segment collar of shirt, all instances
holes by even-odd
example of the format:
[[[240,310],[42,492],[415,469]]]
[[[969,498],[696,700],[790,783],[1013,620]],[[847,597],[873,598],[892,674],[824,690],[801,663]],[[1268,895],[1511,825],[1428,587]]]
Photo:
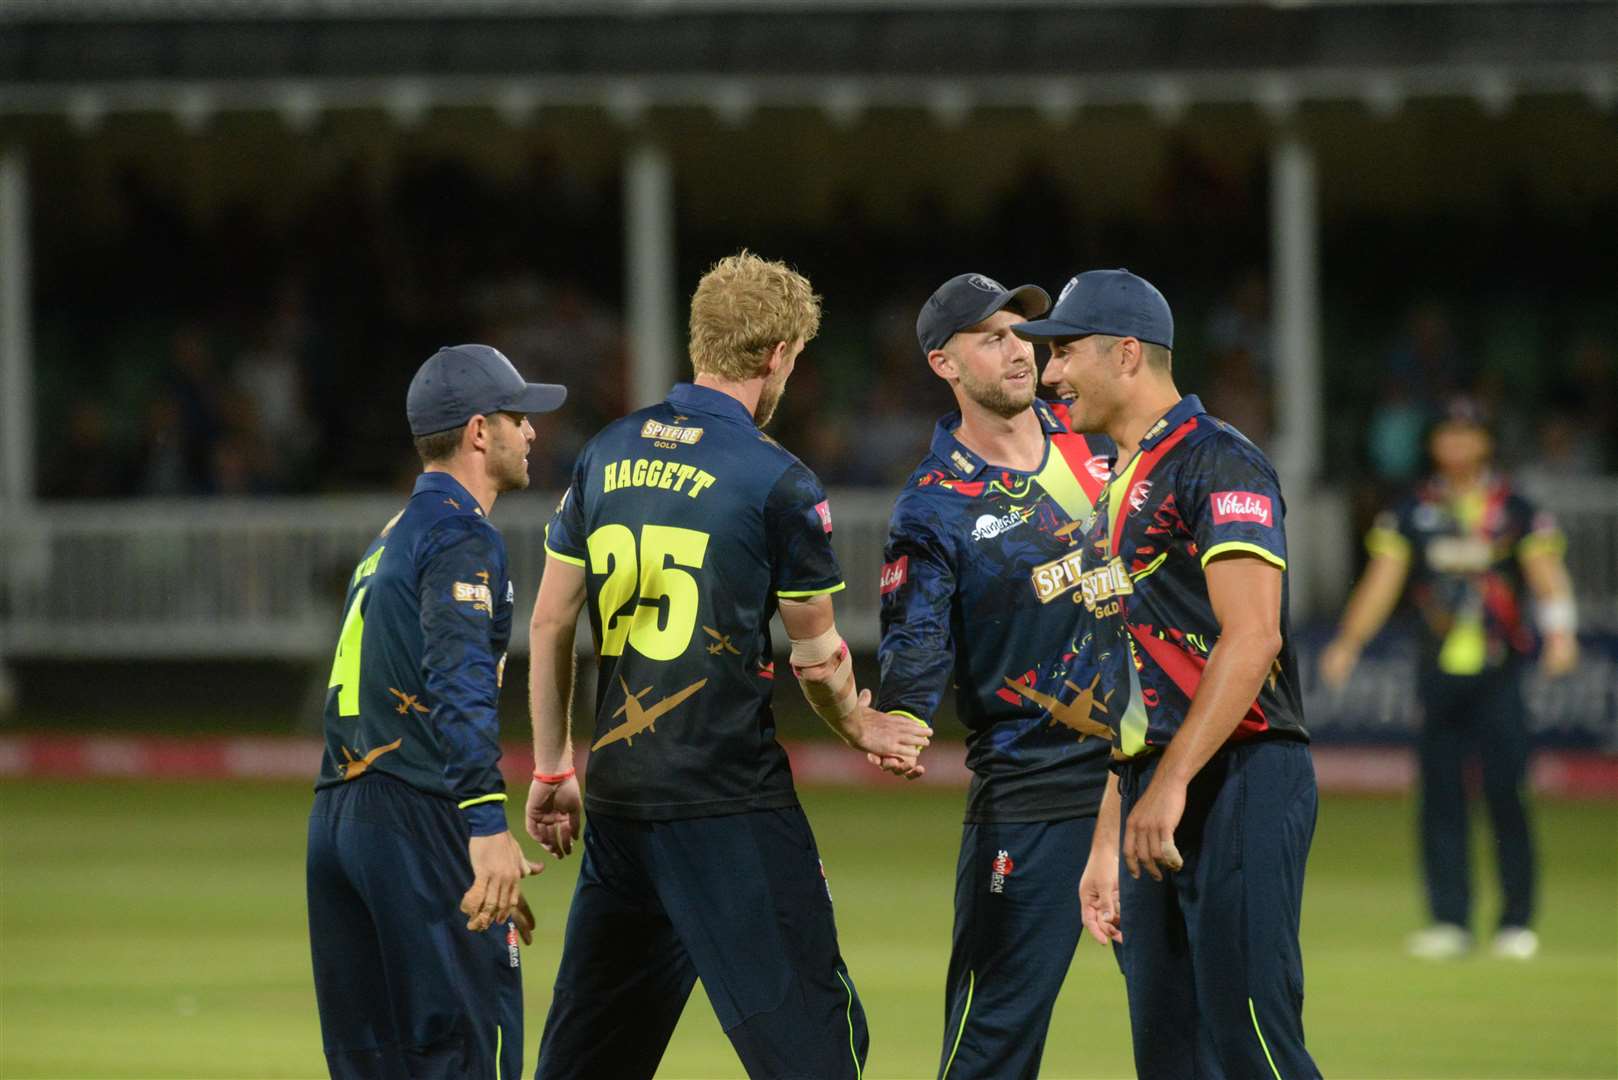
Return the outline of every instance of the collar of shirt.
[[[1204,414],[1206,410],[1196,395],[1186,395],[1151,426],[1140,442],[1139,447],[1142,453],[1149,451],[1163,439],[1193,417]]]
[[[756,426],[752,415],[740,401],[726,393],[691,383],[682,382],[675,385],[667,396],[667,403],[678,410],[701,412],[739,421],[752,426]]]
[[[413,491],[413,495],[425,492],[441,493],[459,501],[464,501],[464,505],[471,508],[478,516],[483,516],[483,511],[476,500],[459,481],[447,472],[437,471],[426,471],[417,478]]]
[[[930,448],[932,454],[952,467],[961,479],[969,481],[989,465],[984,459],[961,443],[955,434],[961,424],[962,414],[957,410],[941,418],[936,426]],[[1037,399],[1032,406],[1047,438],[1053,435],[1066,433],[1068,429],[1059,421],[1046,402]]]

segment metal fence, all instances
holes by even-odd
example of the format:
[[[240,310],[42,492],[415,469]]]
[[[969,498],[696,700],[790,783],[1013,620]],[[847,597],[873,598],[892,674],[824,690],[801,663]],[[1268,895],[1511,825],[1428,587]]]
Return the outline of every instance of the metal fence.
[[[346,582],[365,547],[401,504],[395,497],[227,499],[46,504],[0,517],[0,654],[14,657],[315,659],[331,650]],[[1569,558],[1585,623],[1618,629],[1618,478],[1562,484],[1540,493],[1543,503],[1559,515],[1569,535]],[[837,597],[840,628],[862,650],[875,645],[882,546],[893,495],[887,492],[833,492],[837,547],[849,588]],[[1296,572],[1313,556],[1314,570],[1295,581],[1295,620],[1334,615],[1350,573],[1342,496],[1318,492],[1294,501],[1287,528]],[[508,547],[519,602],[512,649],[525,651],[528,609],[543,566],[543,530],[555,499],[529,493],[503,502],[495,515]]]

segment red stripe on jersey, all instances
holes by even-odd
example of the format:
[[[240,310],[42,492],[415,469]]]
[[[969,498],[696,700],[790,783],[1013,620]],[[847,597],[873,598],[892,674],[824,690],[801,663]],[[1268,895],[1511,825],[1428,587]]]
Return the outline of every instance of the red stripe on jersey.
[[[1127,489],[1120,496],[1127,499],[1130,492],[1147,479],[1164,456],[1197,427],[1198,416],[1193,415],[1149,451],[1142,453],[1133,470]],[[1124,507],[1119,510],[1117,526],[1108,537],[1110,555],[1118,555],[1121,537],[1132,509]]]
[[[1091,463],[1098,457],[1105,463],[1105,456],[1097,453],[1091,446],[1087,437],[1075,434],[1053,436],[1052,441],[1093,506],[1098,499],[1107,482],[1108,477],[1104,468],[1100,477],[1092,470]]]
[[[1169,677],[1188,699],[1193,699],[1206,665],[1206,660],[1202,657],[1133,625],[1129,625],[1130,632],[1143,650]],[[1269,725],[1260,704],[1255,700],[1230,737],[1230,741],[1237,741],[1267,730]]]

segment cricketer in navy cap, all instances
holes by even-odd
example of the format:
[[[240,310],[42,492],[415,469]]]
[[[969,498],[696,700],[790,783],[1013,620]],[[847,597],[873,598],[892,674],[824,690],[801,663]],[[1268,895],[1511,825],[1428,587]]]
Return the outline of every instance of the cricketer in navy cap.
[[[1035,285],[1024,285],[1014,289],[1007,289],[997,281],[982,274],[966,273],[951,278],[938,288],[924,305],[917,319],[918,342],[925,354],[942,348],[952,335],[980,323],[996,312],[1012,306],[1027,319],[1043,314],[1050,308],[1049,294]]]
[[[1146,280],[1123,268],[1086,271],[1071,278],[1061,291],[1049,317],[1012,326],[1013,333],[1026,340],[1037,343],[1070,340],[1098,334],[1121,338],[1130,337],[1173,350],[1173,318],[1168,303],[1160,292]]]
[[[407,415],[413,437],[427,435],[460,427],[474,416],[502,412],[532,414],[548,412],[559,408],[566,398],[567,388],[559,384],[529,383],[499,350],[478,343],[439,348],[417,371],[407,392]]]

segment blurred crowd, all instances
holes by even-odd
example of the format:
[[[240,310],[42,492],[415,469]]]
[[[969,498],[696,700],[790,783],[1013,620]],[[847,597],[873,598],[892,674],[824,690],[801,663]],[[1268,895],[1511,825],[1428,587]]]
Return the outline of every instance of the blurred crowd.
[[[133,170],[122,176],[102,226],[44,235],[38,323],[41,495],[52,498],[213,494],[250,495],[401,489],[417,469],[402,422],[403,389],[414,366],[441,344],[481,340],[503,349],[530,377],[569,384],[573,393],[565,410],[540,418],[531,468],[535,488],[559,489],[584,438],[627,408],[625,315],[621,297],[621,211],[617,182],[585,184],[549,154],[536,153],[514,179],[495,181],[451,157],[408,162],[380,180],[357,164],[303,199],[294,224],[271,227],[252,205],[199,220]],[[907,220],[876,220],[855,191],[844,196],[827,225],[784,227],[767,236],[726,223],[680,221],[681,284],[693,283],[708,261],[743,245],[796,263],[826,296],[826,320],[783,401],[775,433],[833,485],[897,486],[919,460],[950,397],[925,366],[913,335],[917,308],[941,279],[968,269],[1056,290],[1073,270],[1123,262],[1161,284],[1177,311],[1179,384],[1263,446],[1275,432],[1275,375],[1262,170],[1225,176],[1182,147],[1161,177],[1163,216],[1147,223],[1090,220],[1058,194],[1059,176],[1034,160],[986,212],[966,219],[920,190]],[[1381,297],[1368,330],[1356,279],[1336,289],[1328,266],[1326,304],[1329,465],[1333,475],[1383,487],[1411,482],[1422,470],[1423,432],[1438,403],[1462,389],[1493,407],[1502,460],[1520,471],[1555,477],[1618,472],[1618,359],[1601,318],[1548,318],[1527,298],[1519,326],[1472,319],[1486,298],[1411,299],[1415,286]],[[1028,229],[1028,206],[1053,207]]]

